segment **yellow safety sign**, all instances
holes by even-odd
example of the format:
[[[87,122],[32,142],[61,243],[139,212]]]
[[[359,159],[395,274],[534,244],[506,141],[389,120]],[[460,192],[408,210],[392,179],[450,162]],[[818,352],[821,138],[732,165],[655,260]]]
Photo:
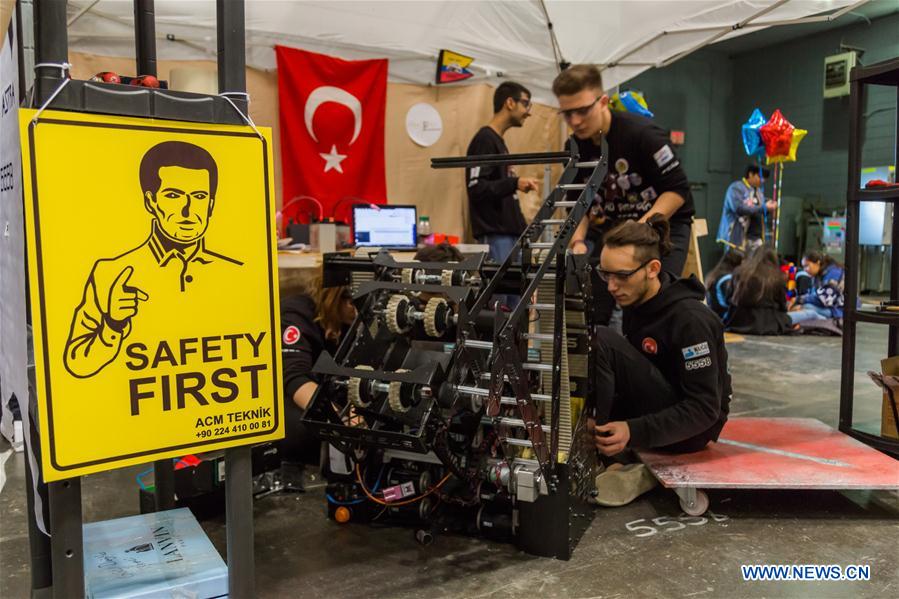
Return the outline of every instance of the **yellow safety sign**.
[[[44,110],[34,124],[35,110],[20,110],[32,323],[33,327],[38,408],[44,480],[51,481],[159,459],[283,438],[280,341],[271,139],[271,130],[259,127],[262,138],[249,128]]]

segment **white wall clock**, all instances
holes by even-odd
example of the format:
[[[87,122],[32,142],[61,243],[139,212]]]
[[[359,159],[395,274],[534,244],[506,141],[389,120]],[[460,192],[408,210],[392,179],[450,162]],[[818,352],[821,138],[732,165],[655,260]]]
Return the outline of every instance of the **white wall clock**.
[[[418,103],[409,108],[406,117],[406,127],[407,133],[413,142],[422,147],[429,147],[438,141],[442,134],[443,128],[442,120],[439,113],[432,105],[425,103]]]

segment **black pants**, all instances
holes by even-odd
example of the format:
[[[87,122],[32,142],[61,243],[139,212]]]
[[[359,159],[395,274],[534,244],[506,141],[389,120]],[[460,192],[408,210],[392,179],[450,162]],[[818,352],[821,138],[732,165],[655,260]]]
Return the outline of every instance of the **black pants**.
[[[304,412],[290,397],[284,397],[285,438],[277,442],[279,447],[282,461],[289,462],[300,462],[304,464],[313,465],[318,463],[320,455],[320,447],[321,441],[316,434],[309,430],[302,421]]]
[[[595,332],[593,357],[594,362],[593,411],[597,425],[612,421],[622,421],[658,412],[671,406],[680,401],[672,386],[660,371],[624,337],[607,327],[597,327]],[[673,444],[655,449],[679,453],[688,453],[703,449],[713,436],[708,431]]]
[[[670,222],[670,238],[673,246],[670,254],[662,258],[662,269],[679,278],[682,274],[688,253],[691,230],[691,222]],[[615,305],[615,300],[608,291],[606,282],[601,280],[595,270],[591,270],[591,277],[594,300],[593,305],[594,324],[609,325]],[[593,255],[597,261],[602,248],[602,243],[597,243]]]

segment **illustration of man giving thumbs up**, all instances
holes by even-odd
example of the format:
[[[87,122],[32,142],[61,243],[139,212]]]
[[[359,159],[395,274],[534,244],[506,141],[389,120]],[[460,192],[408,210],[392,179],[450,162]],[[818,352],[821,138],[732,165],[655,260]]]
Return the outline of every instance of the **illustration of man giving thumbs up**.
[[[137,247],[114,258],[96,260],[86,284],[81,301],[75,311],[65,349],[64,363],[67,371],[77,378],[91,378],[116,359],[124,340],[138,323],[142,306],[165,300],[167,304],[188,293],[205,278],[221,280],[219,269],[241,267],[242,262],[208,250],[204,239],[214,208],[218,179],[218,166],[208,151],[194,144],[177,141],[166,141],[153,146],[141,159],[139,174],[144,206],[153,219],[149,238]]]

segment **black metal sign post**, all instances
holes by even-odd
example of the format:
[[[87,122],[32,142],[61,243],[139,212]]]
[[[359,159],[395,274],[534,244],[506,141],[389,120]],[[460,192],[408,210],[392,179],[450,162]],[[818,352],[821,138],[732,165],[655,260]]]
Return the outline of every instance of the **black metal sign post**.
[[[226,449],[225,461],[227,558],[229,577],[229,598],[249,599],[255,596],[251,450],[250,445]],[[219,93],[238,96],[231,99],[238,109],[245,113],[249,108],[246,94],[245,49],[245,14],[243,1],[217,0],[217,56]]]
[[[48,108],[74,111],[224,124],[245,124],[240,112],[246,115],[248,107],[245,70],[245,8],[243,0],[217,0],[218,66],[219,96],[146,88],[146,93],[139,97],[117,93],[114,85],[92,86],[87,82],[73,80],[59,90],[69,73],[63,66],[68,60],[66,0],[35,0],[36,67],[34,90],[34,104],[41,107],[56,94]],[[228,584],[231,599],[249,599],[255,596],[252,505],[251,448],[246,445],[225,451]],[[72,599],[84,596],[81,479],[77,477],[48,484],[51,541],[52,595],[55,599]],[[153,0],[134,0],[137,75],[157,75]],[[174,508],[174,480],[171,459],[154,462],[157,509]]]

